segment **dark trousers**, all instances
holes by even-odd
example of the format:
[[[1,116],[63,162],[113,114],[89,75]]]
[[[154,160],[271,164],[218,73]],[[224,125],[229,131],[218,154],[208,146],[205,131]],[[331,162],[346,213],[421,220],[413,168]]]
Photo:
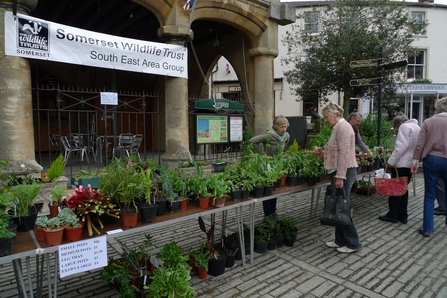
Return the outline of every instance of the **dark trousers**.
[[[408,191],[404,195],[400,196],[390,196],[388,200],[389,207],[389,211],[387,214],[388,217],[398,220],[403,220],[403,221],[407,220],[408,216],[407,210],[408,204],[408,198],[409,194]],[[397,173],[399,177],[408,177],[408,184],[410,181],[412,176],[410,168],[397,168]],[[397,177],[395,168],[390,169],[392,179]]]
[[[273,199],[262,201],[264,213],[265,216],[269,216],[276,211],[277,198],[273,198]]]

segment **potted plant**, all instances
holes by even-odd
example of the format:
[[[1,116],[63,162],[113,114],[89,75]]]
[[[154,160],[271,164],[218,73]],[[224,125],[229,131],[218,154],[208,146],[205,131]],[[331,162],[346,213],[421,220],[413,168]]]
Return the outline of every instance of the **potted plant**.
[[[140,199],[139,203],[140,221],[144,223],[148,223],[152,222],[155,218],[157,210],[157,205],[155,205],[155,200],[154,195],[156,191],[153,181],[154,180],[153,169],[149,167],[145,169],[144,168],[140,168],[141,181],[139,186],[140,188]]]
[[[289,247],[292,247],[297,238],[298,227],[297,226],[293,220],[293,219],[288,218],[284,218],[280,220],[280,224],[283,229],[284,235],[284,244]]]
[[[7,191],[11,191],[13,198],[13,203],[14,207],[9,210],[11,216],[13,220],[17,225],[19,231],[29,231],[33,229],[35,222],[37,218],[37,211],[34,205],[34,200],[38,193],[41,188],[41,184],[35,183],[30,184],[24,183],[10,187]]]
[[[98,168],[93,168],[95,169],[84,170],[80,170],[79,173],[75,174],[72,178],[71,180],[71,184],[73,188],[77,187],[80,185],[84,185],[82,186],[86,187],[90,184],[92,188],[97,189],[99,186],[99,182],[101,174]]]
[[[226,165],[226,161],[225,161],[221,159],[216,159],[216,160],[212,162],[214,169],[215,172],[220,172],[224,171]]]
[[[111,257],[108,261],[108,265],[102,268],[100,272],[100,276],[101,280],[115,286],[118,289],[120,297],[137,297],[134,289],[130,282],[130,277],[128,269],[128,264],[126,260],[120,259],[115,259]]]
[[[67,208],[64,208],[59,212],[58,216],[63,223],[65,228],[64,231],[65,235],[65,239],[68,241],[77,241],[81,239],[82,239],[83,227],[83,223],[71,209]]]
[[[132,160],[130,158],[126,160],[114,159],[111,164],[110,164],[105,167],[98,187],[104,192],[107,193],[110,198],[113,198],[114,202],[119,206],[121,223],[124,229],[136,227],[138,220],[138,210],[135,199],[140,194],[139,186],[141,182],[141,175],[138,173]]]
[[[7,255],[11,253],[15,238],[16,234],[14,232],[10,231],[9,224],[9,220],[10,218],[8,214],[0,210],[0,257]]]
[[[45,231],[44,231],[48,226],[48,220],[47,216],[39,216],[36,220],[34,230],[34,232],[38,241],[42,242],[46,241]]]
[[[115,208],[115,205],[110,202],[105,194],[102,193],[98,190],[92,189],[91,186],[84,188],[82,185],[75,189],[75,192],[69,195],[69,198],[64,200],[65,206],[74,210],[75,213],[81,218],[82,222],[86,223],[89,236],[93,236],[93,230],[100,236],[100,232],[93,222],[94,218],[99,225],[99,229],[103,229],[103,223],[101,217],[104,215],[108,217],[118,218],[119,210]]]
[[[44,229],[45,233],[46,240],[48,245],[51,246],[59,245],[62,243],[65,225],[65,224],[62,219],[57,216],[56,217],[50,218],[47,223],[47,227]]]
[[[67,191],[66,187],[58,186],[60,185],[56,185],[51,189],[50,201],[48,205],[50,212],[50,216],[53,217],[57,216],[59,212],[60,204],[65,197]]]
[[[188,181],[189,176],[185,173],[181,171],[176,171],[176,178],[174,181],[174,192],[178,195],[177,199],[179,202],[179,210],[183,210],[187,208],[188,200],[188,196],[190,192]]]
[[[208,264],[210,259],[209,251],[205,249],[203,241],[201,244],[200,242],[200,247],[201,247],[198,252],[192,255],[193,258],[196,266],[197,266],[198,270],[198,275],[200,279],[206,279],[208,270]]]
[[[216,207],[222,207],[225,205],[225,201],[227,194],[229,191],[229,183],[220,175],[214,175],[210,177],[208,187],[212,192],[213,204]]]
[[[267,250],[268,244],[270,237],[270,232],[266,227],[262,226],[256,226],[255,228],[254,241],[254,251],[258,253],[265,253]]]
[[[145,292],[149,294],[152,297],[179,297],[194,298],[194,292],[189,282],[191,278],[189,271],[190,267],[187,262],[189,256],[183,256],[181,247],[174,242],[165,244],[159,253],[157,253],[157,258],[163,262],[163,265],[158,267],[153,271],[152,282],[149,286],[145,286]]]

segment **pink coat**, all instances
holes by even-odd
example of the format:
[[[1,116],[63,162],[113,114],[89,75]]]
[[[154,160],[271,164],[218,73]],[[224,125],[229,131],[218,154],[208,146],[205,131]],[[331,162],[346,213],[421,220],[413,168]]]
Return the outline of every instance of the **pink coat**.
[[[325,147],[324,154],[324,165],[327,170],[336,169],[336,173],[335,177],[338,178],[346,179],[346,173],[348,168],[354,168],[358,167],[355,155],[355,135],[351,125],[345,119],[333,128],[331,136]]]

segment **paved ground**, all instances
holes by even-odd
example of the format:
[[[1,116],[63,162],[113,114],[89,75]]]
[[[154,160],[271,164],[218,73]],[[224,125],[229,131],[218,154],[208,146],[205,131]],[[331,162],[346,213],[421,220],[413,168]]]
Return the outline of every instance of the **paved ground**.
[[[423,182],[422,174],[418,174],[416,180],[416,197],[411,187],[409,206],[409,224],[381,222],[377,216],[385,214],[388,209],[387,199],[374,194],[368,197],[353,194],[354,220],[364,247],[362,251],[354,254],[340,254],[336,250],[325,247],[324,242],[333,239],[333,228],[321,226],[317,217],[310,217],[310,191],[282,199],[278,204],[278,212],[281,216],[294,218],[299,226],[298,240],[293,247],[283,247],[265,254],[255,254],[254,264],[242,267],[241,261],[237,261],[235,266],[227,269],[223,275],[202,280],[194,275],[191,281],[197,297],[391,297],[447,297],[447,250],[447,230],[444,224],[445,217],[439,216],[435,217],[435,233],[426,239],[416,232],[422,226]],[[118,297],[117,292],[99,279],[99,270],[77,275],[59,280],[58,297]],[[175,240],[187,251],[190,247],[197,248],[199,242],[204,240],[204,233],[200,231],[196,220],[192,220],[177,226],[151,231],[158,247],[155,251],[165,243]],[[1,267],[3,277],[0,281],[0,298],[17,297],[11,265]],[[120,239],[131,245],[140,241],[143,236],[134,234]],[[117,256],[119,247],[118,243],[112,243],[108,249],[109,256]],[[228,230],[236,230],[234,214],[229,213]],[[262,222],[262,207],[260,203],[256,208],[256,223]],[[317,208],[322,209],[322,201]]]

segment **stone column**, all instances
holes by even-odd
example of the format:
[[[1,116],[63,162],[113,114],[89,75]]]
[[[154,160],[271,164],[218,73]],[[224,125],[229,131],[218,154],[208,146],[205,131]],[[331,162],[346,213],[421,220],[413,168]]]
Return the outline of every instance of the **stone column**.
[[[166,150],[161,158],[162,164],[170,168],[178,167],[178,162],[190,160],[191,156],[189,149],[188,112],[188,79],[165,76],[165,106]],[[158,34],[167,44],[183,45],[186,37],[188,36],[187,29],[177,26],[166,26],[158,30]]]
[[[34,143],[33,120],[31,77],[30,67],[27,59],[13,56],[5,56],[4,47],[0,47],[0,58],[0,160],[7,160],[11,167],[11,171],[18,174],[27,174],[34,173],[39,175],[43,168],[35,161],[35,148]],[[4,20],[6,11],[13,11],[12,1],[6,0],[0,0],[0,40],[4,41]],[[17,0],[17,13],[27,14],[36,8],[38,0]]]
[[[254,126],[253,133],[256,135],[263,133],[272,126],[274,115],[274,59],[279,53],[278,49],[262,47],[250,49],[249,54],[253,59],[254,70],[253,87],[254,113]]]

